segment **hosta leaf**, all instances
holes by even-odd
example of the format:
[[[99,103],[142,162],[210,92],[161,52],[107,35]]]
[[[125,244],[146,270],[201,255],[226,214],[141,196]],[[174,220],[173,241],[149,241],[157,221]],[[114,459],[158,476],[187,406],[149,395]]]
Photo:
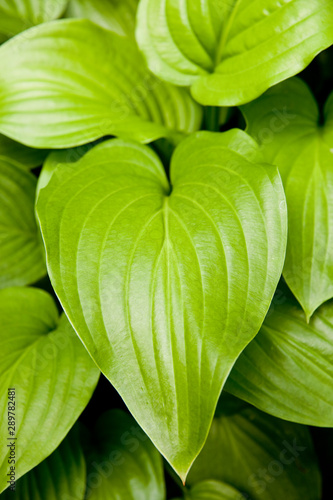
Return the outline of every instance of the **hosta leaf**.
[[[316,54],[333,44],[333,3],[329,0],[173,0],[140,0],[138,13],[137,40],[147,59],[150,69],[162,79],[178,85],[191,85],[192,96],[201,104],[226,106],[242,104],[256,98],[271,86],[296,74],[306,67]]]
[[[123,36],[134,36],[135,21],[137,8],[139,0],[70,0],[66,13],[66,17],[86,18],[105,28],[110,30]]]
[[[1,500],[83,500],[86,489],[86,466],[84,457],[79,438],[79,428],[75,426],[56,450],[46,459],[16,482],[14,491],[7,489],[0,496]]]
[[[313,316],[309,324],[307,324],[301,309],[289,293],[275,299],[258,335],[245,350],[240,357],[231,373],[226,387],[230,391],[261,409],[284,419],[316,426],[333,427],[333,393],[332,389],[333,371],[333,301],[323,305]]]
[[[9,160],[13,160],[18,163],[20,163],[23,167],[27,169],[31,169],[42,165],[46,157],[49,152],[45,150],[29,148],[5,136],[0,134],[0,157],[5,157]]]
[[[147,70],[144,62],[133,41],[104,29],[86,20],[69,19],[42,25],[32,29],[28,33],[17,36],[0,47],[1,74],[0,79],[0,132],[27,145],[35,147],[66,148],[84,144],[106,135],[114,135],[131,138],[141,142],[149,142],[158,138],[167,136],[177,140],[180,132],[191,132],[201,126],[202,110],[191,98],[187,91],[161,82]]]
[[[112,410],[102,415],[98,421],[91,439],[92,450],[87,456],[88,467],[87,474],[87,490],[86,497],[93,500],[165,500],[165,490],[162,458],[151,442],[131,416],[119,410]]]
[[[64,315],[59,318],[56,306],[52,297],[43,291],[31,288],[8,288],[0,291],[0,322],[1,326],[0,349],[0,407],[2,418],[0,424],[0,435],[6,440],[13,437],[8,434],[7,408],[8,398],[8,388],[16,388],[16,418],[15,435],[17,439],[16,454],[16,475],[17,479],[33,468],[55,450],[73,425],[88,402],[97,383],[99,372]],[[2,446],[0,450],[0,492],[7,488],[8,458],[9,448]]]
[[[255,143],[243,131],[233,130],[223,134],[204,132],[195,134],[181,143],[175,151],[171,165],[171,188],[159,159],[148,147],[121,140],[111,140],[95,147],[75,164],[58,166],[46,188],[40,191],[37,210],[47,251],[48,268],[53,286],[74,327],[98,365],[120,393],[133,415],[161,452],[184,479],[191,464],[204,443],[221,389],[237,357],[259,329],[266,313],[282,269],[286,238],[286,219],[284,195],[277,168],[262,163]]]
[[[2,35],[6,38],[16,35],[22,31],[26,30],[31,27],[38,24],[55,19],[61,16],[65,9],[68,2],[68,0],[0,0],[0,36]]]
[[[325,109],[325,125],[320,127],[318,106],[306,84],[300,80],[295,78],[271,89],[260,99],[242,108],[248,124],[248,131],[260,144],[266,160],[278,166],[283,180],[287,199],[289,228],[288,235],[288,243],[284,274],[287,283],[302,306],[308,320],[320,304],[333,297],[333,140],[333,93]]]
[[[185,496],[185,500],[241,500],[244,498],[241,493],[231,486],[225,483],[218,481],[209,480],[196,484]]]
[[[188,480],[189,485],[193,485],[209,479],[226,482],[245,494],[245,498],[253,500],[280,500],[284,498],[296,500],[319,500],[321,487],[320,475],[318,465],[309,431],[306,427],[284,421],[263,413],[256,409],[249,406],[232,415],[224,415],[221,411],[219,417],[215,417],[206,443],[201,453],[191,469]]]
[[[16,285],[23,285],[35,282],[46,274],[44,251],[42,243],[38,233],[34,212],[34,207],[36,184],[36,178],[21,166],[11,160],[0,156],[0,288]]]

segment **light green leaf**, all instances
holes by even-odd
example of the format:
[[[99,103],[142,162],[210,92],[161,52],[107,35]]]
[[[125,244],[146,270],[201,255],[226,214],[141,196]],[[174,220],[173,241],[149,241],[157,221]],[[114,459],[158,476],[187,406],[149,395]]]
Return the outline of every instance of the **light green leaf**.
[[[226,482],[245,494],[246,498],[253,500],[280,500],[284,498],[290,500],[320,500],[321,481],[318,465],[309,431],[307,427],[280,420],[249,406],[232,415],[224,415],[221,411],[219,416],[214,418],[208,439],[201,453],[191,469],[188,479],[188,484],[193,485],[209,479]],[[221,404],[229,396],[224,394],[221,400]]]
[[[225,483],[218,481],[208,480],[197,484],[185,495],[185,500],[241,500],[245,498],[241,493],[231,486]]]
[[[42,165],[46,157],[49,152],[45,150],[29,148],[5,136],[0,134],[0,157],[5,157],[9,160],[13,160],[21,165],[28,170]]]
[[[134,36],[135,22],[138,0],[70,0],[66,13],[66,17],[86,18],[105,28],[123,36]]]
[[[91,451],[87,455],[88,470],[87,475],[87,490],[86,497],[93,500],[165,500],[165,489],[163,467],[161,456],[146,435],[131,416],[119,410],[112,410],[102,415],[97,422],[94,433],[91,438]]]
[[[333,4],[331,0],[175,0],[141,0],[138,11],[137,38],[139,45],[146,57],[150,69],[162,79],[178,85],[191,85],[192,94],[197,101],[205,105],[233,106],[246,103],[256,98],[270,87],[296,74],[306,67],[317,54],[333,43]]]
[[[9,38],[35,25],[36,25],[59,18],[63,13],[69,0],[0,0],[0,36],[2,35],[4,39]]]
[[[99,372],[64,315],[59,318],[57,309],[52,297],[42,290],[30,288],[8,288],[0,291],[0,322],[1,326],[0,349],[0,407],[2,418],[0,424],[0,434],[6,442],[11,443],[11,439],[17,438],[15,463],[17,479],[37,465],[55,450],[71,428],[89,401],[98,380]],[[0,450],[0,492],[7,488],[8,458],[9,448],[2,446]],[[14,436],[9,434],[7,414],[8,410],[8,388],[15,388],[15,422]]]
[[[182,137],[181,132],[188,133],[198,129],[202,119],[202,109],[192,99],[186,90],[161,82],[149,72],[133,41],[104,29],[86,20],[61,20],[31,29],[28,36],[19,35],[0,47],[1,74],[0,79],[0,131],[12,138],[32,147],[67,148],[84,144],[106,135],[114,135],[133,139],[142,142],[149,142],[162,137],[169,137],[176,141]]]
[[[333,369],[333,301],[323,305],[313,316],[309,324],[307,324],[301,309],[291,294],[279,289],[259,334],[241,355],[230,375],[226,386],[227,390],[265,411],[284,419],[310,425],[329,427],[333,427],[333,395],[332,391]]]
[[[15,486],[15,490],[7,489],[0,496],[0,500],[82,500],[85,498],[86,484],[86,466],[82,449],[79,437],[79,429],[76,425],[56,450],[45,460],[17,481]]]
[[[37,228],[34,212],[34,206],[36,185],[37,179],[20,165],[0,156],[0,289],[11,286],[30,284],[42,278],[46,273],[44,250]]]
[[[248,124],[248,131],[260,144],[266,160],[278,166],[283,180],[287,200],[289,228],[286,260],[283,274],[288,285],[302,306],[308,319],[322,303],[333,297],[333,121],[333,93],[327,104],[325,112],[326,125],[319,125],[319,114],[318,107],[307,85],[300,80],[295,78],[271,89],[260,99],[242,108]]]
[[[192,135],[177,147],[171,162],[171,187],[159,159],[148,147],[121,140],[112,140],[96,146],[74,165],[60,165],[45,188],[40,191],[37,210],[47,251],[48,269],[53,286],[70,320],[97,364],[119,392],[133,415],[157,447],[183,479],[205,441],[221,389],[236,359],[260,328],[281,273],[286,243],[286,219],[284,195],[277,169],[263,163],[256,144],[243,131],[233,130],[223,134],[203,132]]]

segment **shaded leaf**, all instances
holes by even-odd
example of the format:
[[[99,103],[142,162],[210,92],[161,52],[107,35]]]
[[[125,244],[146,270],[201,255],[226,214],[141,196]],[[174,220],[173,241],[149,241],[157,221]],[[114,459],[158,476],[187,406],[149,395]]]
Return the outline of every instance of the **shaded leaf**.
[[[0,403],[1,415],[7,415],[8,405],[8,388],[14,388],[16,393],[15,414],[16,423],[14,432],[17,439],[16,454],[16,475],[17,479],[37,465],[55,450],[71,428],[88,402],[98,381],[99,371],[91,359],[64,315],[59,318],[57,309],[52,297],[44,291],[31,288],[8,288],[0,291],[0,322],[1,326],[0,349]],[[3,446],[0,450],[0,492],[7,487],[8,458],[9,448]],[[6,439],[15,437],[8,434],[8,420],[3,418],[0,424],[0,435]]]
[[[250,406],[231,416],[222,414],[218,417],[214,418],[208,439],[201,453],[191,469],[188,479],[189,486],[211,479],[228,483],[244,493],[245,497],[254,500],[280,500],[284,498],[296,500],[316,500],[320,499],[321,481],[318,465],[309,431],[306,427],[283,421],[261,412]]]
[[[198,129],[202,118],[201,108],[191,98],[187,91],[159,81],[148,70],[133,41],[97,26],[89,21],[70,19],[42,25],[16,37],[0,47],[0,57],[2,68],[0,79],[0,92],[2,96],[0,106],[0,132],[29,146],[60,149],[81,145],[107,135],[126,137],[142,142],[149,142],[162,137],[169,137],[176,141],[180,140],[182,133],[188,133]]]
[[[162,458],[146,435],[131,416],[119,410],[113,410],[103,414],[97,422],[91,440],[91,450],[87,457],[88,464],[87,479],[87,490],[86,497],[92,500],[165,500],[165,489]]]
[[[288,221],[289,227],[286,260],[283,274],[288,285],[302,306],[308,320],[321,303],[333,297],[333,121],[333,93],[327,104],[325,111],[325,125],[319,125],[319,109],[306,83],[296,78],[279,85],[270,90],[261,99],[241,108],[248,123],[248,131],[260,144],[266,160],[278,166],[283,180],[288,206]]]
[[[46,274],[44,250],[37,228],[34,212],[34,206],[36,185],[37,179],[17,163],[0,156],[0,288],[16,285],[23,285],[35,282]]]
[[[137,39],[140,47],[146,56],[150,69],[162,79],[178,85],[191,85],[192,94],[197,101],[205,105],[229,106],[243,104],[257,97],[270,87],[296,74],[306,67],[317,54],[333,43],[333,5],[331,0],[279,0],[203,0],[140,0],[138,14]]]
[[[231,373],[226,386],[227,390],[265,411],[284,419],[310,425],[329,427],[333,427],[333,394],[332,390],[333,370],[333,300],[319,308],[307,325],[302,310],[290,293],[286,293],[281,291],[273,302],[260,332],[241,355]]]
[[[175,151],[171,164],[171,188],[159,159],[149,148],[129,141],[112,140],[96,146],[74,165],[63,165],[56,169],[47,187],[40,191],[37,210],[47,251],[48,269],[53,286],[70,320],[99,367],[120,393],[131,412],[154,443],[183,479],[205,441],[221,389],[237,357],[258,331],[267,311],[282,269],[286,239],[286,219],[284,195],[276,168],[262,163],[256,144],[242,131],[234,130],[223,134],[200,132],[183,141]]]
[[[79,438],[79,429],[76,425],[56,450],[46,459],[16,482],[14,491],[7,489],[0,496],[1,500],[83,500],[86,489],[86,466],[84,457]]]

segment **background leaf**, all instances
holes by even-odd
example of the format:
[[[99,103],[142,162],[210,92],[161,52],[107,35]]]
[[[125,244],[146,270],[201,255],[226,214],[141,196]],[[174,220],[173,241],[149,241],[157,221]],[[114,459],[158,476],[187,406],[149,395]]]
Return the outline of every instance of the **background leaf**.
[[[59,18],[65,10],[68,0],[0,0],[0,36],[2,35],[4,39],[9,38],[35,25],[39,24]]]
[[[134,36],[135,22],[138,0],[70,0],[66,13],[66,17],[85,18],[90,20],[103,27],[123,36]]]
[[[279,85],[270,90],[260,99],[243,107],[242,111],[248,123],[247,130],[259,143],[267,161],[276,164],[280,171],[284,184],[288,207],[288,221],[289,227],[286,260],[283,273],[287,283],[302,306],[308,320],[320,304],[333,297],[333,156],[333,96],[329,99],[325,112],[325,125],[319,125],[320,117],[318,107],[307,85],[299,79],[295,78]]]
[[[193,487],[185,497],[185,499],[190,500],[242,500],[243,497],[241,493],[231,486],[225,483],[218,481],[214,481],[210,480],[208,481],[204,481],[197,484]]]
[[[221,399],[218,417],[214,418],[208,439],[201,453],[189,473],[188,482],[191,486],[206,480],[212,479],[228,483],[244,493],[246,498],[253,500],[280,500],[284,498],[296,500],[320,500],[321,480],[318,465],[309,431],[306,427],[279,420],[256,409],[249,406],[231,415],[223,415],[223,407],[229,395],[223,394]]]
[[[28,170],[42,165],[49,151],[45,150],[29,148],[5,136],[0,134],[0,157],[4,157],[9,160],[13,160],[21,165]]]
[[[17,481],[14,491],[7,489],[0,496],[1,500],[83,500],[86,488],[86,466],[84,457],[79,438],[79,429],[76,425],[56,450],[45,460]]]
[[[85,20],[63,20],[33,28],[25,35],[20,35],[0,47],[0,58],[2,69],[0,80],[0,92],[2,96],[0,107],[0,132],[28,146],[60,149],[84,144],[106,135],[114,135],[131,138],[140,142],[149,142],[161,137],[169,137],[176,141],[182,137],[181,132],[188,133],[198,129],[202,119],[202,110],[191,98],[187,91],[159,81],[148,70],[133,40],[118,35]]]
[[[191,85],[192,94],[197,101],[205,105],[233,106],[246,103],[257,97],[271,86],[296,74],[306,67],[317,54],[333,43],[333,5],[331,0],[280,0],[227,0],[223,1],[207,0],[140,0],[138,14],[137,39],[140,47],[146,56],[150,69],[162,79],[178,85]]]
[[[234,130],[224,134],[198,133],[183,141],[176,150],[171,163],[171,189],[160,161],[150,149],[128,141],[112,140],[96,146],[74,165],[60,165],[45,188],[40,191],[37,210],[47,251],[48,268],[52,283],[73,325],[98,365],[121,395],[134,417],[183,479],[205,441],[222,386],[239,354],[258,331],[268,308],[282,269],[286,238],[286,219],[284,195],[276,168],[263,164],[256,144],[243,132]]]
[[[35,282],[46,274],[44,251],[41,239],[38,233],[34,212],[34,204],[37,179],[20,165],[3,157],[0,157],[0,288],[16,285],[23,285]]]
[[[284,419],[305,424],[326,427],[333,427],[333,396],[332,391],[333,369],[333,300],[323,305],[313,316],[309,324],[307,324],[301,309],[290,293],[280,289],[272,304],[269,312],[259,333],[241,355],[231,373],[226,386],[227,390],[265,411]]]
[[[59,318],[56,306],[51,296],[41,290],[30,288],[8,288],[0,291],[0,322],[1,326],[0,349],[0,406],[1,412],[0,435],[6,439],[8,435],[7,414],[8,388],[14,387],[16,391],[16,436],[18,444],[16,448],[16,475],[17,479],[33,468],[55,450],[71,428],[90,399],[98,380],[99,372],[64,315]],[[0,451],[0,492],[6,488],[8,466],[7,459],[8,449],[3,446]]]
[[[88,463],[87,486],[87,492],[86,497],[92,500],[164,500],[166,495],[165,489],[162,458],[151,442],[131,416],[119,410],[113,410],[103,414],[97,422],[91,440],[91,449],[87,456]]]

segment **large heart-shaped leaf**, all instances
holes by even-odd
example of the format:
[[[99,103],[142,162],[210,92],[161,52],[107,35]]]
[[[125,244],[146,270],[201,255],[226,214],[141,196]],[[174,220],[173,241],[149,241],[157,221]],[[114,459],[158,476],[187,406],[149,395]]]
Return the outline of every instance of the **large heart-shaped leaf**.
[[[23,285],[35,282],[46,274],[44,250],[37,228],[34,212],[34,208],[36,185],[36,178],[17,163],[0,156],[0,288],[16,285]]]
[[[140,0],[138,15],[137,40],[147,59],[150,69],[164,80],[180,85],[191,85],[192,96],[201,104],[226,106],[242,104],[256,98],[271,86],[296,74],[306,67],[316,54],[333,44],[333,4],[331,0],[175,0]]]
[[[16,480],[53,452],[64,438],[87,404],[98,381],[99,371],[91,359],[64,315],[59,318],[56,306],[52,297],[43,291],[31,288],[8,288],[0,291],[0,322],[1,326],[0,347],[0,408],[1,412],[0,435],[9,443],[16,438]],[[0,450],[0,492],[7,488],[8,458],[9,448],[2,446]],[[9,388],[15,391],[14,410],[16,423],[13,430],[9,430],[7,415],[9,407]]]
[[[79,437],[79,429],[76,425],[56,450],[45,460],[17,481],[13,489],[6,489],[0,496],[0,500],[82,500],[85,498],[86,484],[86,465]]]
[[[0,79],[0,132],[27,145],[35,147],[58,148],[72,147],[87,143],[106,135],[115,135],[143,142],[149,142],[161,137],[170,137],[176,141],[181,131],[187,133],[199,129],[202,113],[200,106],[194,102],[186,90],[161,82],[149,72],[133,40],[117,35],[86,20],[69,19],[41,25],[5,43],[0,49],[1,72]]]
[[[93,500],[165,500],[165,489],[162,458],[147,436],[140,428],[131,416],[119,410],[112,410],[102,415],[96,423],[95,430],[91,438],[91,450],[87,454],[87,487],[86,498]]]
[[[0,0],[0,36],[3,36],[5,39],[15,35],[35,25],[60,17],[64,11],[69,0]]]
[[[205,441],[221,389],[237,357],[258,331],[266,313],[282,270],[286,240],[285,199],[277,168],[262,163],[256,143],[242,131],[233,130],[223,134],[200,132],[183,141],[176,150],[171,163],[171,187],[159,159],[148,147],[121,140],[111,140],[97,146],[75,164],[58,166],[46,188],[40,191],[37,210],[47,251],[48,268],[53,286],[74,327],[98,365],[116,388],[141,426],[183,479]]]
[[[313,316],[309,324],[306,323],[303,312],[289,292],[280,290],[272,303],[271,308],[259,333],[241,355],[230,375],[226,386],[227,390],[244,399],[261,409],[279,417],[288,420],[311,425],[333,427],[333,393],[332,389],[333,371],[333,301],[323,305]]]
[[[284,498],[296,500],[319,500],[321,487],[320,475],[318,465],[309,431],[306,427],[281,420],[266,414],[252,407],[248,406],[233,414],[224,415],[222,406],[215,417],[205,446],[191,469],[188,479],[189,484],[193,485],[209,479],[226,482],[245,494],[246,498],[253,500],[280,500]],[[221,404],[229,396],[223,394]]]
[[[110,30],[123,36],[134,36],[135,21],[137,8],[139,0],[70,0],[66,13],[66,17],[86,18],[105,28]]]
[[[279,85],[270,90],[260,99],[242,108],[248,124],[248,132],[260,143],[266,160],[275,164],[279,167],[285,189],[288,207],[288,220],[289,226],[287,251],[284,274],[287,283],[302,306],[308,320],[320,304],[333,297],[333,116],[333,94],[327,103],[325,111],[325,125],[319,125],[319,112],[318,107],[307,85],[299,79],[295,78]]]
[[[21,165],[27,169],[30,169],[41,166],[49,152],[46,150],[29,148],[1,134],[0,135],[0,157],[4,157],[9,160],[13,160]]]
[[[189,492],[185,496],[185,500],[240,500],[245,499],[241,493],[231,486],[225,483],[218,481],[211,480],[207,480],[197,484],[193,486]]]

